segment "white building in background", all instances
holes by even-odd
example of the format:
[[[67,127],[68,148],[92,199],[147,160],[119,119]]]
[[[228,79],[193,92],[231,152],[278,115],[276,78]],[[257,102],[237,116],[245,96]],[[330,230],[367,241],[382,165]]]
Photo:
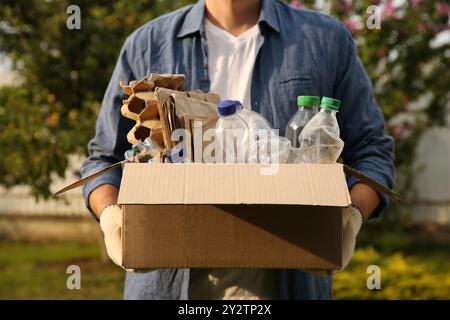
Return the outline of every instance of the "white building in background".
[[[419,222],[435,222],[450,225],[450,124],[446,127],[440,128],[431,128],[427,130],[420,140],[417,146],[417,157],[415,160],[414,172],[415,170],[414,188],[416,199],[411,207],[413,220]]]
[[[18,186],[7,190],[4,188],[0,187],[0,215],[48,215],[52,216],[59,215],[70,215],[74,216],[87,215],[87,211],[82,194],[81,187],[70,191],[60,196],[46,200],[41,199],[37,200],[35,197],[30,195],[30,188],[26,186]],[[70,173],[80,168],[82,158],[78,156],[72,156],[69,161],[69,168],[66,172],[66,176],[64,179],[56,178],[50,187],[53,193],[80,178]]]

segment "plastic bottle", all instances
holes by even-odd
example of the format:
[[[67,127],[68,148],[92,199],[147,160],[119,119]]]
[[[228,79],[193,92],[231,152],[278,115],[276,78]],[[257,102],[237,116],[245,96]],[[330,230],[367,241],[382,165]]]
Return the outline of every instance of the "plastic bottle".
[[[147,137],[144,141],[133,145],[131,149],[127,150],[124,155],[125,159],[130,162],[145,162],[152,163],[153,161],[152,159],[160,154],[160,148],[158,144],[151,138]]]
[[[342,151],[344,143],[340,138],[340,133],[336,115],[340,107],[341,101],[327,97],[323,97],[321,102],[320,111],[308,123],[304,128],[299,137],[300,147],[298,153],[297,163],[335,163]]]
[[[269,143],[270,138],[276,136],[271,126],[267,120],[260,114],[251,110],[245,109],[239,101],[235,101],[238,105],[237,111],[238,109],[237,115],[243,119],[247,125],[249,130],[248,145],[248,157],[247,159],[249,163],[263,162],[260,153],[264,153],[269,157],[271,156],[267,154],[267,146]],[[265,150],[261,150],[262,147]]]
[[[294,148],[298,148],[300,145],[299,141],[299,137],[306,124],[309,122],[318,111],[318,107],[320,103],[320,97],[316,96],[298,96],[297,101],[298,109],[286,126],[285,135],[291,142]]]
[[[220,116],[217,122],[215,132],[215,139],[216,145],[215,152],[216,162],[237,163],[243,163],[247,162],[248,148],[248,127],[244,120],[237,115],[240,105],[239,101],[227,100],[222,100],[218,106],[218,112]]]

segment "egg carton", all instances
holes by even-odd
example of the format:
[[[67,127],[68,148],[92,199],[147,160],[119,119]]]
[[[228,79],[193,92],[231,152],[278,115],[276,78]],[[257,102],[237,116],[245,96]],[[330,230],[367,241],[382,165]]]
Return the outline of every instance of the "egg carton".
[[[132,81],[128,84],[124,84],[121,80],[120,85],[124,93],[128,95],[128,99],[124,100],[121,108],[121,112],[123,116],[137,122],[135,126],[128,132],[127,137],[128,142],[133,145],[138,143],[142,143],[148,136],[155,141],[162,147],[164,147],[164,142],[160,117],[158,110],[158,99],[154,91],[158,87],[166,88],[178,91],[184,91],[184,84],[185,76],[180,74],[152,74],[139,80]]]

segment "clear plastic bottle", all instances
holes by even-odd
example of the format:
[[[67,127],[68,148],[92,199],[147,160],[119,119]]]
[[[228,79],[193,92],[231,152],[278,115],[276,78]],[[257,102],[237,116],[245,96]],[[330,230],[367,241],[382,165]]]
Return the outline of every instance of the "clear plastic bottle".
[[[335,163],[339,157],[343,149],[344,143],[340,138],[340,132],[336,116],[341,104],[340,100],[332,99],[333,98],[323,97],[321,103],[320,112],[318,113],[310,120],[301,133],[299,138],[300,146],[298,153],[297,163]]]
[[[143,143],[140,142],[132,146],[132,149],[127,150],[124,155],[125,159],[130,162],[143,162],[154,163],[153,158],[157,157],[160,153],[160,148],[158,144],[151,138],[147,137]]]
[[[267,120],[260,114],[251,110],[245,109],[239,101],[235,101],[238,105],[237,111],[238,109],[237,115],[243,119],[247,125],[249,130],[248,141],[248,157],[247,159],[249,163],[254,163],[261,162],[261,153],[267,153],[267,145],[269,144],[270,138],[276,136],[271,126]],[[262,151],[261,148],[266,148]]]
[[[285,135],[291,142],[294,148],[298,148],[300,145],[299,141],[299,137],[306,124],[309,122],[318,111],[318,107],[320,103],[320,97],[316,96],[298,96],[297,100],[298,110],[290,120],[286,126]]]
[[[215,152],[216,163],[224,162],[227,163],[243,163],[247,162],[248,148],[248,127],[244,120],[236,114],[241,105],[238,101],[228,100],[222,100],[218,106],[218,111],[220,116],[217,122],[215,132],[215,141],[216,145]]]

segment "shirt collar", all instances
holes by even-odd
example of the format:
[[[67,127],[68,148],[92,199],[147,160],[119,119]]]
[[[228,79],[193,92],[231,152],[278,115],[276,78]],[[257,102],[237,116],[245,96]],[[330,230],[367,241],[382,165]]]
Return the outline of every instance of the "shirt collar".
[[[178,38],[181,38],[191,34],[199,32],[202,33],[204,32],[204,17],[205,5],[204,0],[199,0],[191,9],[187,14],[181,27],[177,35]],[[258,22],[259,26],[260,24],[265,23],[274,30],[279,33],[280,31],[276,5],[274,2],[278,0],[261,0],[262,6],[261,13]]]

